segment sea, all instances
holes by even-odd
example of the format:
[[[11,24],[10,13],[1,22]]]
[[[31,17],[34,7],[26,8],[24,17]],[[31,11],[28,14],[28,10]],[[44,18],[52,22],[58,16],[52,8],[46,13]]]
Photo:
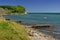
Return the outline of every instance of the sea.
[[[48,24],[53,25],[52,28],[53,29],[43,29],[45,28],[39,29],[39,31],[44,33],[47,34],[51,34],[55,37],[53,38],[57,38],[55,39],[58,40],[56,39],[60,40],[60,13],[28,13],[26,14],[13,15],[7,15],[3,17],[8,18],[18,21],[23,21],[21,22],[33,25],[32,23],[37,23],[38,26],[38,23],[44,23]]]

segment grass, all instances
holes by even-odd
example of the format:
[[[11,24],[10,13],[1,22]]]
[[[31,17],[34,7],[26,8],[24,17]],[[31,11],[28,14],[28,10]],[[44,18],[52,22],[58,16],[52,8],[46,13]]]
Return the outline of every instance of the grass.
[[[29,40],[28,34],[27,33],[23,25],[18,24],[14,22],[4,21],[0,21],[0,40]]]

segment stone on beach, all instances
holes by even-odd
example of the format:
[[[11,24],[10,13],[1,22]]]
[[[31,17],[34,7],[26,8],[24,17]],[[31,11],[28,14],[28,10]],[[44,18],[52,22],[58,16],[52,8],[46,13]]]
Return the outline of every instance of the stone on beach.
[[[35,28],[27,28],[27,30],[29,34],[30,35],[32,36],[29,36],[31,40],[55,40],[55,38],[54,38],[50,35],[47,34],[47,35],[34,29]]]

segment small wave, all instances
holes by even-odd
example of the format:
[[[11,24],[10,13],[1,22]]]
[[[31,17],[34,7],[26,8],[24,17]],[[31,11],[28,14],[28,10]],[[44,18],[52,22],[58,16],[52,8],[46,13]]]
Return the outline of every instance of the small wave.
[[[44,19],[47,19],[49,17],[44,17]]]
[[[60,34],[60,32],[53,32],[53,34]]]

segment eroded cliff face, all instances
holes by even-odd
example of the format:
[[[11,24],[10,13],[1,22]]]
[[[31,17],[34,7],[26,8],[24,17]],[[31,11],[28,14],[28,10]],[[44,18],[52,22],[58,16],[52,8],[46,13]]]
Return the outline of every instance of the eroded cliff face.
[[[10,12],[10,10],[6,9],[0,8],[0,16],[4,15],[8,15],[6,14]]]

